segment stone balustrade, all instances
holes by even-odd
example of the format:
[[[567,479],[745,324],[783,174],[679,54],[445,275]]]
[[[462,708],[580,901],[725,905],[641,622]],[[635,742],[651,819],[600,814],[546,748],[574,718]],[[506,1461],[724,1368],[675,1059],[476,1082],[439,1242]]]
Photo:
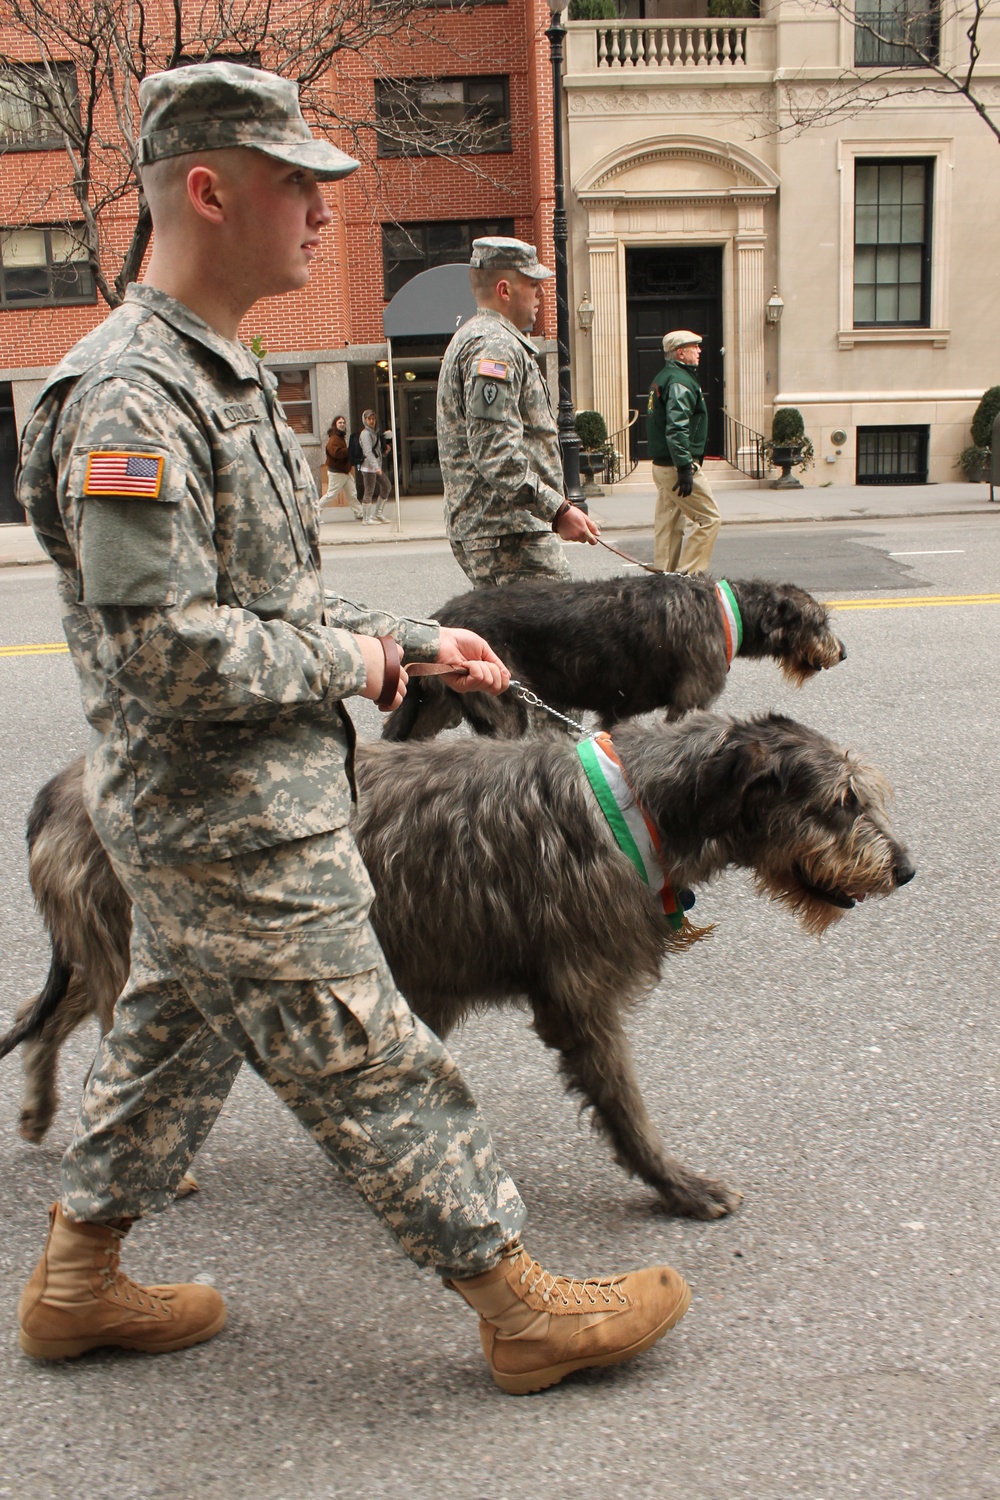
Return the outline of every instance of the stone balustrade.
[[[568,29],[568,73],[610,70],[629,73],[672,72],[689,69],[751,70],[773,66],[774,22],[735,20],[685,20],[651,24],[606,24],[590,22],[571,23]]]

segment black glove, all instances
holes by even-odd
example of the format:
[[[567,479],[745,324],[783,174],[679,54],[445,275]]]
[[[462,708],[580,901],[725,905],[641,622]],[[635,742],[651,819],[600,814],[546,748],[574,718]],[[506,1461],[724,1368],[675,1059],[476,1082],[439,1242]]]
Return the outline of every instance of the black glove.
[[[677,465],[677,482],[673,488],[674,492],[683,498],[692,495],[694,473],[692,464]]]

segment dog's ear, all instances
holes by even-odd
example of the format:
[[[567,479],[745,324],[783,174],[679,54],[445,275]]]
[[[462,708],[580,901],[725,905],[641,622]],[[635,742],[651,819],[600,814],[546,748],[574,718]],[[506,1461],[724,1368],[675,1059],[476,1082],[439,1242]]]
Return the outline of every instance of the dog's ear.
[[[705,765],[704,782],[699,777],[699,793],[704,783],[706,796],[699,796],[699,814],[702,829],[710,837],[721,837],[738,825],[749,826],[777,803],[788,799],[794,774],[793,759],[788,755],[787,736],[793,722],[779,714],[768,714],[754,720],[732,723],[721,738],[716,753]]]
[[[713,754],[701,760],[697,778],[697,821],[700,832],[708,838],[722,837],[738,822],[744,819],[753,804],[784,795],[787,779],[783,758],[767,740],[763,727],[753,723],[734,723],[719,737]]]
[[[784,634],[800,622],[802,614],[801,606],[799,601],[785,594],[779,594],[772,598],[763,612],[761,623],[763,632],[768,639],[782,638]]]

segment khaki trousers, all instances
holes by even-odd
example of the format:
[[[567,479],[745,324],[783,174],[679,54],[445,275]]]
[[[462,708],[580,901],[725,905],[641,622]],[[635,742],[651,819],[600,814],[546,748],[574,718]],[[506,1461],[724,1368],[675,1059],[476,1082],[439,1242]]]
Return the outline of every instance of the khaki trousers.
[[[696,465],[691,496],[682,498],[674,492],[678,472],[677,467],[653,463],[652,472],[657,491],[654,525],[654,559],[656,566],[668,572],[703,573],[707,570],[721,521],[719,510],[710,486],[702,471]],[[693,524],[685,544],[684,535],[686,520]]]

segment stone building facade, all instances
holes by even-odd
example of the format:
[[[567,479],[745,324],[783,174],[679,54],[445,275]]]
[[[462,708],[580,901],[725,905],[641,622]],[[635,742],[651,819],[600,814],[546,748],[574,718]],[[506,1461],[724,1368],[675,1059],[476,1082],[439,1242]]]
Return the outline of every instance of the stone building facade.
[[[720,455],[726,443],[720,410],[751,431],[768,434],[776,406],[798,407],[817,454],[804,483],[956,481],[956,456],[968,444],[971,416],[984,388],[1000,382],[1000,267],[994,252],[1000,220],[998,141],[967,102],[950,93],[925,91],[937,81],[926,69],[899,66],[904,48],[876,47],[832,6],[813,0],[774,0],[758,20],[671,16],[677,0],[646,0],[642,15],[617,22],[571,22],[567,42],[566,88],[572,236],[572,307],[594,310],[591,328],[575,328],[576,405],[596,407],[613,431],[644,406],[649,380],[660,364],[659,337],[669,327],[691,327],[704,334],[703,383],[716,415],[709,446]],[[1000,105],[1000,23],[998,18],[983,27],[976,89],[989,105]],[[960,13],[942,15],[936,36],[942,62],[963,57],[965,23]],[[879,102],[839,112],[833,108],[848,73],[885,96]],[[730,423],[728,448],[734,452],[747,435]],[[641,414],[633,434],[640,459],[645,454]],[[792,120],[813,112],[811,128],[796,129]]]

